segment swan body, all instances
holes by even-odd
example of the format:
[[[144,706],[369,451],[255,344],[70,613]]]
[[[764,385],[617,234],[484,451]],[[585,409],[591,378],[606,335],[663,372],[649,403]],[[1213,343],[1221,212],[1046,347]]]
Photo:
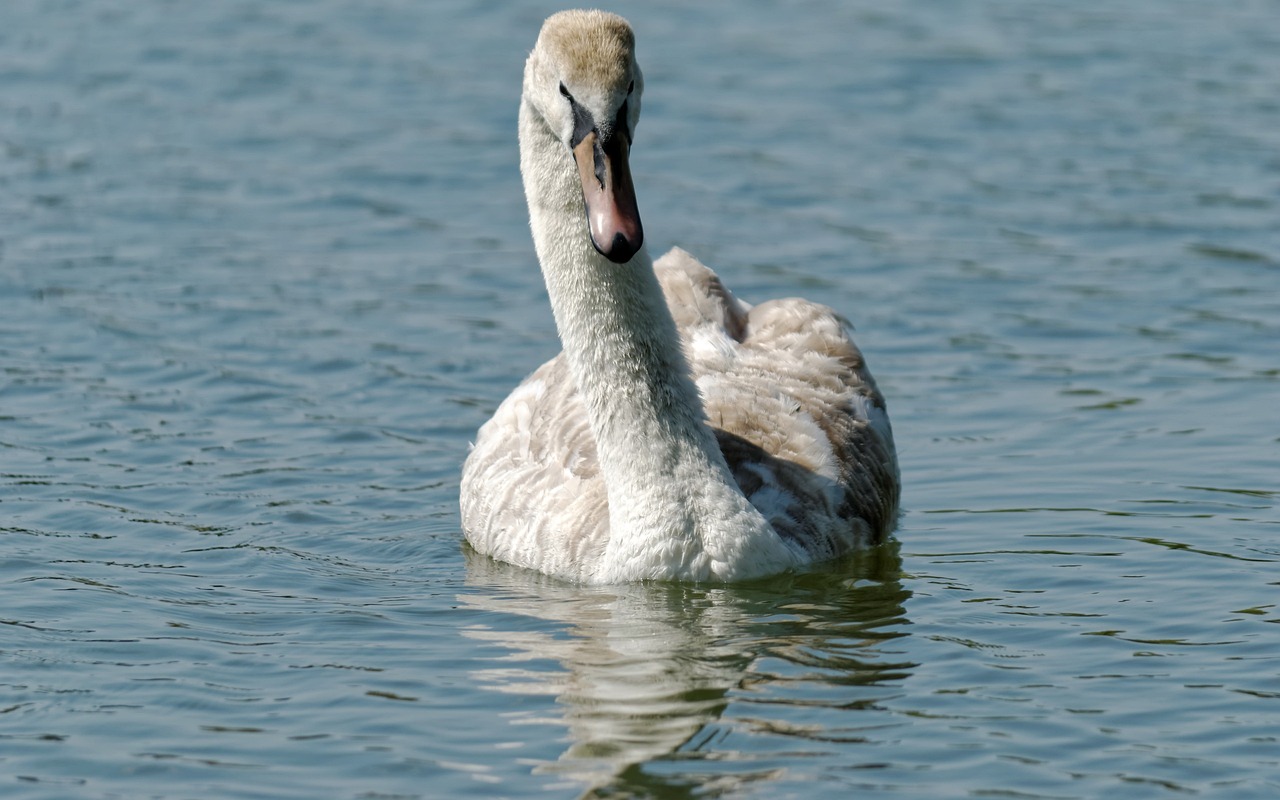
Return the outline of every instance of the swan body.
[[[534,240],[564,350],[521,383],[480,430],[463,469],[460,497],[464,534],[475,549],[495,558],[585,584],[645,580],[734,581],[782,572],[880,541],[895,524],[899,491],[898,468],[885,404],[843,320],[826,306],[797,299],[774,300],[752,307],[734,297],[712,271],[678,248],[653,263],[646,249],[627,162],[643,89],[631,28],[622,18],[600,11],[567,11],[549,17],[526,64],[519,122],[521,165]]]

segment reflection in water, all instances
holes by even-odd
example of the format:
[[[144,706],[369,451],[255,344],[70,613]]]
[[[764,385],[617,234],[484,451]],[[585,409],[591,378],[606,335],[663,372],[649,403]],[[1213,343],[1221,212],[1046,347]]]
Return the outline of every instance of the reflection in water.
[[[901,562],[893,542],[820,572],[780,577],[738,587],[697,587],[668,584],[582,588],[490,560],[467,549],[467,592],[458,598],[464,606],[488,612],[492,625],[467,629],[466,635],[511,649],[499,664],[476,672],[477,682],[503,693],[555,696],[572,742],[557,762],[536,769],[566,775],[589,786],[588,797],[623,796],[661,791],[664,796],[709,796],[778,774],[781,766],[771,763],[719,773],[714,780],[699,772],[699,763],[724,757],[724,738],[736,727],[822,741],[841,735],[812,725],[791,724],[777,709],[814,703],[853,711],[866,706],[846,689],[904,679],[913,664],[890,663],[877,647],[882,641],[904,636],[903,604],[910,594],[899,582]],[[816,681],[829,688],[820,693],[791,690]],[[748,713],[725,715],[730,703],[750,704]]]

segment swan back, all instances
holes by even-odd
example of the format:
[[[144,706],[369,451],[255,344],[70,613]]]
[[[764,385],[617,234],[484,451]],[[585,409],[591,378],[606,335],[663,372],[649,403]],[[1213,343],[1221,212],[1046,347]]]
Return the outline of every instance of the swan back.
[[[850,334],[850,324],[828,306],[798,298],[773,299],[752,307],[736,298],[713,271],[677,247],[655,262],[656,272],[679,328],[682,343],[710,424],[738,486],[782,537],[804,549],[806,560],[817,561],[883,540],[896,523],[899,494],[899,472],[885,400]]]

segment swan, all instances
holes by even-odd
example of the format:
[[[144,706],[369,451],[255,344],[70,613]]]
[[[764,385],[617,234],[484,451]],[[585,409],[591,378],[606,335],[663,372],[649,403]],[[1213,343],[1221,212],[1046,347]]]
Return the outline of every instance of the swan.
[[[825,305],[785,298],[751,306],[735,297],[709,268],[678,248],[654,262],[647,252],[628,161],[645,87],[629,23],[610,12],[573,10],[548,17],[525,65],[518,124],[521,168],[535,247],[564,350],[524,379],[480,429],[463,466],[460,493],[462,527],[471,546],[482,554],[577,583],[610,584],[650,580],[732,582],[793,570],[882,540],[895,525],[900,488],[893,437],[884,402],[843,319]]]

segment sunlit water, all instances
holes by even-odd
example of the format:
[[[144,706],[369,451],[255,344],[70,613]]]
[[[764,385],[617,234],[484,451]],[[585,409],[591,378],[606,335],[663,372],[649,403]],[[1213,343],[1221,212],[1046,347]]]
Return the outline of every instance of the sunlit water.
[[[648,86],[633,164],[652,249],[679,243],[713,265],[746,300],[799,293],[849,315],[889,401],[902,461],[905,512],[894,543],[841,564],[748,587],[570,587],[488,561],[462,547],[456,508],[459,466],[474,430],[521,377],[559,349],[527,231],[513,135],[522,61],[550,4],[473,2],[218,2],[16,0],[0,7],[0,787],[4,798],[816,797],[1276,797],[1280,783],[1280,10],[1273,2],[971,2],[643,3],[618,8],[636,23]]]

